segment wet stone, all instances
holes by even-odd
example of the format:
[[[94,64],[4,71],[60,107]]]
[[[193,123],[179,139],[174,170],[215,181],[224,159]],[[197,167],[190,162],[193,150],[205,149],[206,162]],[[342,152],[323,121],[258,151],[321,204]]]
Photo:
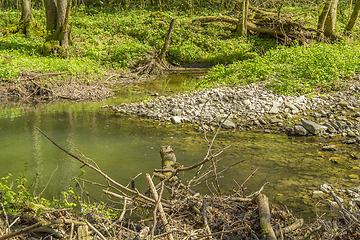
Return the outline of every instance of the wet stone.
[[[295,125],[294,128],[294,133],[301,136],[305,136],[309,133],[308,132],[302,125]]]
[[[327,130],[327,127],[316,123],[312,121],[305,119],[301,119],[301,121],[305,129],[309,131],[311,133],[315,135],[321,133],[326,130]]]

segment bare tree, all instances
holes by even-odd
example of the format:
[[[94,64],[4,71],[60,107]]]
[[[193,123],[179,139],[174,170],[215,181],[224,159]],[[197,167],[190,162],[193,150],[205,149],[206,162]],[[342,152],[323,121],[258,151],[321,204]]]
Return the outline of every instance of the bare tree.
[[[249,2],[248,0],[239,0],[238,4],[239,4],[240,11],[239,18],[239,22],[236,28],[236,32],[237,32],[239,36],[246,36],[247,34],[247,26]]]

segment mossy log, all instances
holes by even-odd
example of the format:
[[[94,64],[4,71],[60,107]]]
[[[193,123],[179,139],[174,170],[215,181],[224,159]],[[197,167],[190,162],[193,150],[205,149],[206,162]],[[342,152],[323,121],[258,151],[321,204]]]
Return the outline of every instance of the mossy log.
[[[266,239],[275,240],[277,239],[274,231],[271,225],[270,218],[271,220],[270,210],[268,201],[268,197],[261,193],[256,197],[256,201],[258,205],[259,215],[260,220],[260,224],[262,231],[262,235],[263,233],[266,237]]]
[[[305,27],[303,22],[293,19],[291,15],[286,14],[282,14],[260,10],[253,7],[248,8],[253,11],[252,17],[247,19],[246,26],[247,30],[250,31],[262,34],[270,35],[279,40],[283,42],[284,45],[292,45],[295,40],[301,44],[305,44],[309,43],[313,41],[323,41],[322,34],[322,30]],[[212,16],[194,19],[192,22],[195,23],[201,23],[203,24],[213,22],[220,22],[229,23],[238,27],[239,23],[239,19],[226,16],[220,15],[218,16]]]
[[[163,173],[159,175],[159,173],[157,173],[154,175],[158,177],[161,179],[171,176],[172,172],[180,165],[176,162],[176,157],[171,147],[167,145],[168,146],[162,146],[160,149],[160,153],[162,160],[162,169]],[[171,180],[177,180],[176,176]]]

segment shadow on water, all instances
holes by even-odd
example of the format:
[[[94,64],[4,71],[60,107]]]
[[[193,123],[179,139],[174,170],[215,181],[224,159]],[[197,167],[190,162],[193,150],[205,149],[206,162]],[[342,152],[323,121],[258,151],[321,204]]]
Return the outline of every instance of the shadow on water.
[[[152,173],[153,169],[162,167],[159,149],[161,145],[171,145],[180,163],[186,166],[202,160],[206,154],[207,146],[202,133],[197,132],[196,126],[188,125],[153,122],[149,120],[118,116],[113,114],[107,109],[100,109],[101,105],[121,103],[123,96],[99,102],[91,103],[64,103],[40,105],[35,108],[13,107],[0,107],[0,149],[1,159],[0,178],[11,172],[14,176],[23,171],[24,162],[28,163],[27,177],[30,182],[37,172],[40,176],[36,192],[41,192],[53,173],[52,178],[45,192],[47,197],[55,196],[70,186],[75,188],[75,183],[70,181],[75,176],[79,175],[81,164],[57,148],[37,131],[36,126],[41,129],[58,144],[78,156],[83,154],[97,163],[103,172],[125,185],[139,173],[142,173],[135,182],[137,188],[141,191],[146,189],[145,173]],[[266,182],[271,182],[265,189],[264,193],[269,196],[271,203],[283,202],[299,216],[314,217],[315,205],[319,199],[312,197],[312,192],[325,182],[337,183],[345,188],[356,187],[359,183],[358,178],[354,177],[354,167],[358,162],[349,158],[346,152],[358,150],[353,146],[343,146],[341,151],[334,153],[321,151],[320,144],[330,140],[309,137],[291,138],[286,136],[249,132],[231,132],[221,131],[216,140],[214,148],[221,148],[232,145],[219,157],[223,159],[216,166],[221,170],[237,162],[244,161],[223,173],[219,181],[222,191],[239,188],[235,182],[241,185],[256,168],[260,168],[253,177],[245,184],[245,195],[256,191]],[[90,196],[99,199],[106,199],[98,187],[88,186]],[[87,168],[85,178],[106,184],[101,177]],[[210,192],[206,186],[202,185],[195,190],[206,193]],[[182,175],[184,180],[193,177],[193,172]],[[147,90],[156,92],[160,88],[153,90]]]

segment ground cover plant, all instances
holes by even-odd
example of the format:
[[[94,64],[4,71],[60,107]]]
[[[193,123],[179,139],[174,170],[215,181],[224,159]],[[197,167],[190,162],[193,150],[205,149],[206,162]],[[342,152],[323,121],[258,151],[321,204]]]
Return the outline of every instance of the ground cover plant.
[[[44,36],[30,36],[22,33],[1,35],[0,53],[2,57],[0,58],[2,69],[0,73],[0,79],[11,79],[16,78],[22,69],[39,71],[43,73],[50,72],[67,71],[71,74],[76,75],[84,73],[101,73],[112,70],[125,70],[135,66],[150,52],[161,49],[168,27],[170,20],[176,17],[177,21],[172,41],[167,54],[167,60],[176,65],[187,63],[200,62],[213,64],[222,63],[226,64],[241,59],[250,58],[257,54],[258,50],[254,47],[256,41],[252,39],[238,39],[230,27],[216,24],[203,26],[191,24],[191,19],[185,15],[177,14],[170,12],[152,12],[144,10],[135,10],[127,11],[119,9],[103,12],[96,9],[86,9],[82,6],[74,9],[71,16],[72,30],[72,42],[69,59],[63,59],[58,56],[44,57],[42,53],[42,46],[44,42]],[[0,13],[0,29],[10,27],[18,21],[18,14],[12,9]],[[44,21],[42,10],[33,10],[36,22],[41,25]]]
[[[339,90],[343,87],[347,80],[360,70],[360,42],[356,41],[351,43],[347,42],[338,42],[334,44],[319,43],[315,44],[292,47],[281,47],[269,50],[264,56],[258,56],[250,60],[236,62],[229,66],[219,65],[210,70],[208,74],[198,87],[213,87],[220,84],[233,85],[243,85],[255,82],[264,84],[282,94],[304,94],[312,92],[329,91]]]

